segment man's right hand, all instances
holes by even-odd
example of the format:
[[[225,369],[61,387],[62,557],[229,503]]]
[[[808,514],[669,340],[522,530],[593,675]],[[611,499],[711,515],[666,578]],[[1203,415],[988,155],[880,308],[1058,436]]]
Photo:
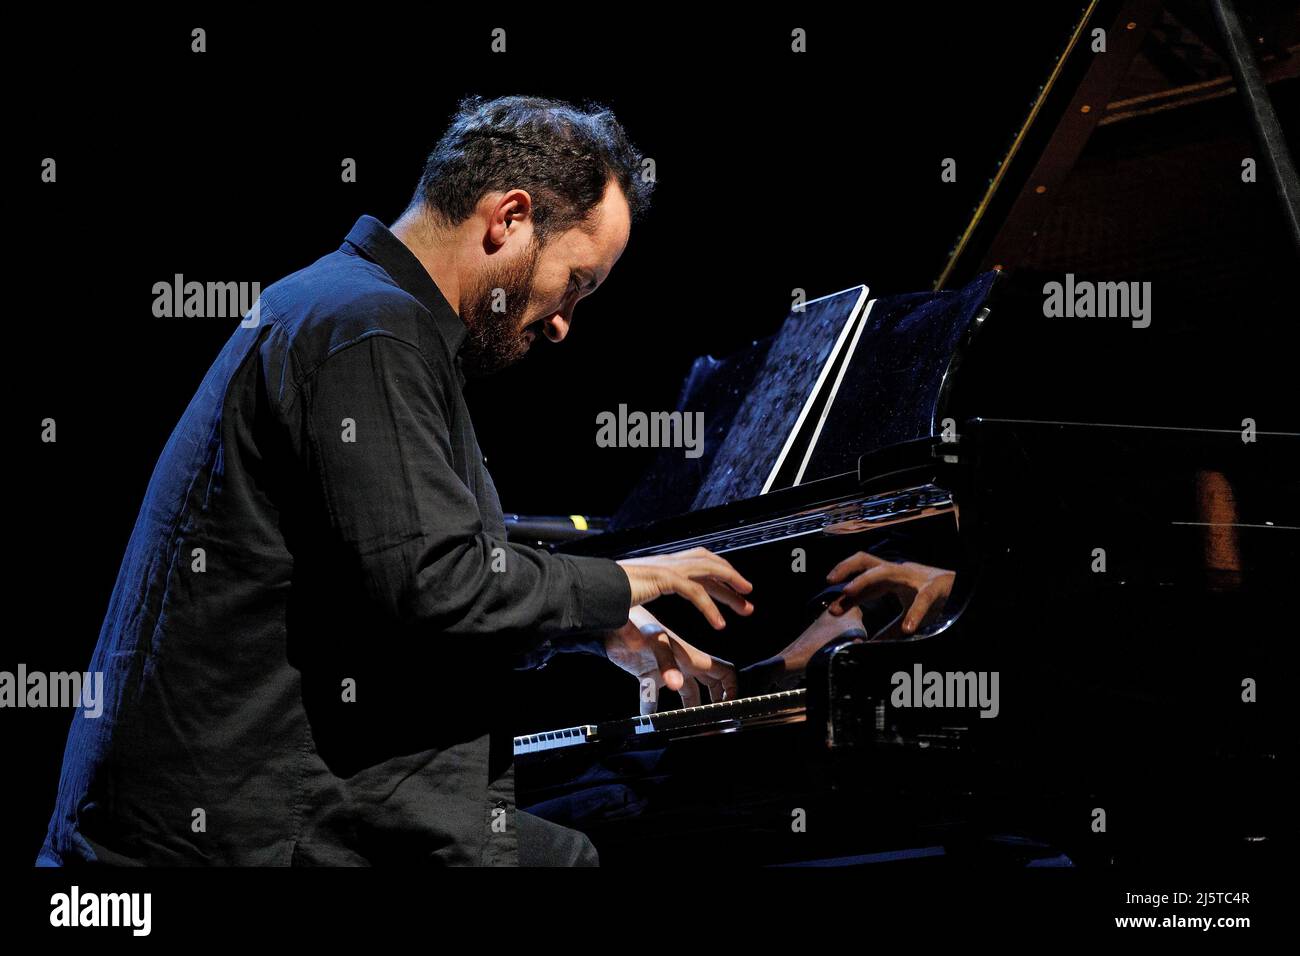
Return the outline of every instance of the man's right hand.
[[[715,601],[719,601],[745,617],[753,612],[753,605],[742,596],[752,591],[752,585],[727,561],[702,547],[671,554],[617,561],[628,576],[631,588],[631,604],[636,607],[666,594],[678,594],[692,602],[716,630],[725,627],[725,620]]]
[[[951,593],[955,580],[955,572],[912,562],[892,562],[866,552],[858,552],[837,564],[827,575],[828,582],[837,583],[852,578],[840,595],[827,609],[831,615],[840,616],[849,608],[871,598],[890,593],[895,594],[907,610],[901,622],[901,633],[912,636],[927,620],[935,618],[943,609]]]

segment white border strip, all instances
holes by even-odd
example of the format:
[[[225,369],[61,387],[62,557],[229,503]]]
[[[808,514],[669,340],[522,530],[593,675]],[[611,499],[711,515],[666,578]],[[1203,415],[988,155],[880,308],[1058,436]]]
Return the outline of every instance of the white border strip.
[[[872,299],[866,305],[859,320],[847,353],[842,363],[826,403],[823,408],[810,442],[794,481],[794,486],[800,485],[810,461],[843,379],[856,351],[858,343],[878,299]]]
[[[789,434],[777,459],[759,494],[768,493],[807,417],[813,403],[829,372],[854,326],[860,311],[869,294],[868,286],[861,285],[859,295],[841,332],[802,408],[794,426]],[[815,302],[851,291],[850,289],[810,301]]]

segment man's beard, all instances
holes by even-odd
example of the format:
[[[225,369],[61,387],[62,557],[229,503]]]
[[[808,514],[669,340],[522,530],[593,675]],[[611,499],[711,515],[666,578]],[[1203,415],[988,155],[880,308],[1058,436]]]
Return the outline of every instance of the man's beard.
[[[461,317],[469,332],[460,352],[462,369],[467,377],[478,377],[498,371],[522,359],[528,353],[529,345],[520,326],[530,300],[533,280],[541,251],[535,240],[524,253],[513,262],[486,268],[479,281],[461,301]],[[504,296],[504,311],[493,311],[492,305],[499,300],[496,289],[501,289]]]

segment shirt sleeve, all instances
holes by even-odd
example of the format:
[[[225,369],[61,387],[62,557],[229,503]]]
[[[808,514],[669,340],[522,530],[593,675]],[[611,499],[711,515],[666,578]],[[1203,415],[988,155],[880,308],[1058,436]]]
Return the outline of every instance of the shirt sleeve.
[[[303,386],[308,465],[328,510],[331,537],[345,560],[353,564],[368,601],[395,624],[427,626],[430,631],[453,636],[532,633],[548,639],[617,628],[627,621],[632,593],[625,572],[612,560],[544,552],[486,533],[475,494],[457,470],[457,451],[464,469],[467,440],[452,427],[448,391],[453,370],[448,362],[439,370],[415,345],[378,333],[344,347],[319,366]]]

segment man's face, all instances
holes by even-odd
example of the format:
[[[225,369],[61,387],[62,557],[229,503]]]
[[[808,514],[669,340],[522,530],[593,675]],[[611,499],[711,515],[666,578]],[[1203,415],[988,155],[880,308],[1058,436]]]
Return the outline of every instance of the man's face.
[[[540,248],[532,232],[531,222],[511,224],[509,241],[492,256],[462,298],[460,313],[469,333],[462,350],[462,366],[468,376],[475,377],[502,369],[522,359],[537,338],[544,334],[555,343],[567,336],[576,304],[604,281],[626,246],[630,232],[630,208],[617,185],[612,179],[587,228],[575,227],[554,237]]]

